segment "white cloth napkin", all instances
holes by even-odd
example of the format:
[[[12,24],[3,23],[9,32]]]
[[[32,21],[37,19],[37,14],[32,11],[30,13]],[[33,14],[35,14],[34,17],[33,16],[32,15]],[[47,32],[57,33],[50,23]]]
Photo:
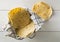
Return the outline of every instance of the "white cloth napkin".
[[[36,31],[38,31],[44,23],[44,19],[40,19],[42,18],[40,17],[35,13],[28,9],[28,11],[29,11],[31,16],[31,20],[33,20],[33,23],[34,21]]]

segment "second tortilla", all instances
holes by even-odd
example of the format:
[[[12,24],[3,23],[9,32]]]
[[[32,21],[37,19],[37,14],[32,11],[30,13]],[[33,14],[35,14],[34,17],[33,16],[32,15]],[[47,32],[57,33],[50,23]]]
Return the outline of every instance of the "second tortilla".
[[[47,4],[43,2],[39,2],[35,4],[34,3],[32,10],[34,12],[40,17],[45,20],[47,20],[51,17],[52,13],[52,8]]]

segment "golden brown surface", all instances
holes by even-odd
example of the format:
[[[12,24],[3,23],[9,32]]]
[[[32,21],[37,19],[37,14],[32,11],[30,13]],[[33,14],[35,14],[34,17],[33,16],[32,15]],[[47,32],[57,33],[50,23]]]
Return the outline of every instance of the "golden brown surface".
[[[39,2],[35,4],[34,5],[32,9],[33,11],[34,12],[43,19],[47,20],[48,19],[51,17],[52,13],[52,8],[47,4],[43,2]]]
[[[8,17],[9,17],[9,21],[10,21],[12,26],[15,28],[22,28],[29,24],[31,20],[30,21],[30,16],[28,12],[27,13],[26,9],[20,7],[18,8],[13,9],[9,12]]]

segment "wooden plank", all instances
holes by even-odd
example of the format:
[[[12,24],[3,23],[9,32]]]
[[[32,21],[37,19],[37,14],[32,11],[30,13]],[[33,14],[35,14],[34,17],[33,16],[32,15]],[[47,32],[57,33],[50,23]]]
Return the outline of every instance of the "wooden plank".
[[[58,41],[59,42],[60,40],[60,32],[37,32],[35,38],[31,39],[25,38],[27,39],[21,40],[16,40],[12,38],[4,36],[3,37],[1,33],[0,37],[0,41],[3,42],[13,42],[11,41],[16,42],[57,42]]]
[[[47,3],[52,6],[52,8],[56,9],[54,8],[56,8],[55,5],[52,4],[54,4],[53,1],[54,0],[1,0],[0,3],[0,10],[9,10],[16,7],[26,7],[31,9],[34,3],[41,2],[42,1]],[[58,7],[57,6],[57,8],[58,8]],[[60,9],[60,8],[59,7],[59,9]]]

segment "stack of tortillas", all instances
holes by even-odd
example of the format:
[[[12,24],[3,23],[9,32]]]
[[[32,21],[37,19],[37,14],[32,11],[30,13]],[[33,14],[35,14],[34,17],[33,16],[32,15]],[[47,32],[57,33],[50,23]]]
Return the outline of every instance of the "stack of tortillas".
[[[17,35],[22,38],[24,38],[31,34],[35,31],[34,23],[30,18],[30,13],[24,8],[19,7],[19,8],[12,9],[9,13],[8,15],[9,19],[9,21],[11,25],[15,30],[16,31],[16,35]],[[50,18],[52,14],[52,10],[50,6],[47,4],[43,2],[41,2],[34,4],[34,5],[32,9],[33,12],[37,14],[35,15],[37,15],[43,19],[46,20]]]
[[[20,8],[16,8],[10,11],[8,15],[9,19],[10,22],[13,27],[16,31],[17,35],[21,37],[22,38],[23,38],[29,35],[29,34],[34,32],[34,24],[31,20],[30,18],[30,14],[26,9],[19,7]]]

